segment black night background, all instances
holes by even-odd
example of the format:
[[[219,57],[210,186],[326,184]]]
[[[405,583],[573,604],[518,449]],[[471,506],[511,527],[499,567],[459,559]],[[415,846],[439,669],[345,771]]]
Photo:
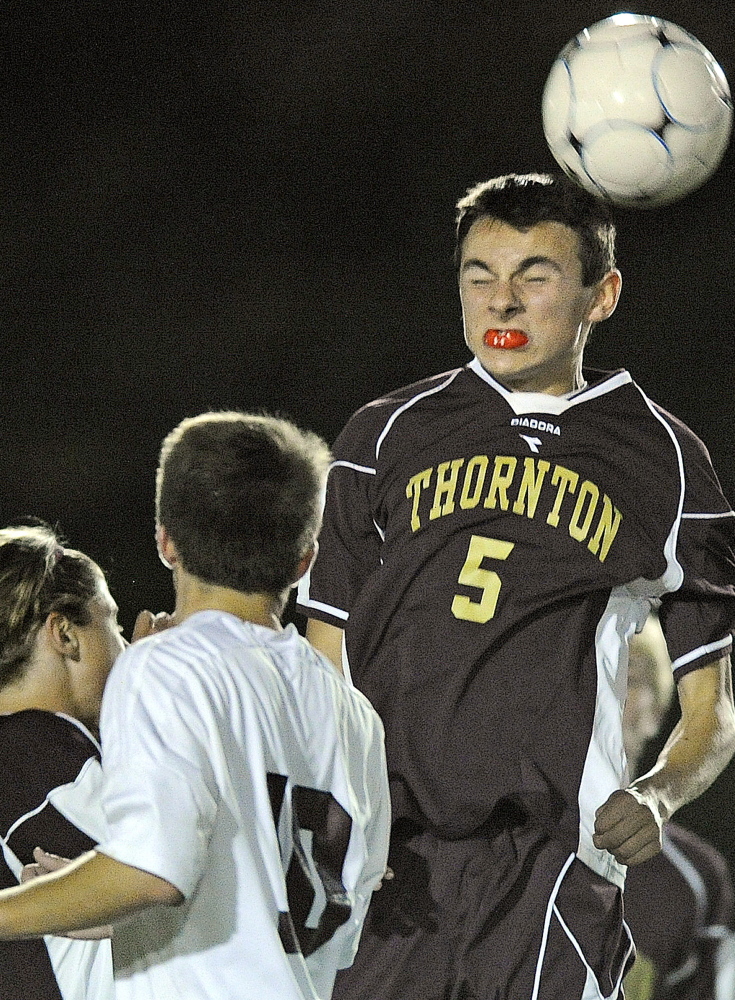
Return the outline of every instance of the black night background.
[[[541,130],[542,87],[556,53],[579,30],[622,9],[604,2],[377,0],[174,4],[73,3],[50,4],[7,3],[0,14],[3,45],[1,176],[2,336],[0,343],[2,488],[0,522],[33,515],[60,525],[70,544],[89,553],[106,571],[128,635],[138,609],[167,610],[173,605],[169,575],[157,559],[153,537],[153,477],[160,440],[181,418],[209,409],[265,409],[286,414],[332,441],[351,412],[381,392],[466,362],[451,256],[454,202],[474,182],[499,173],[554,167]],[[596,330],[586,360],[598,368],[627,367],[646,391],[704,438],[730,502],[735,502],[734,360],[735,264],[733,217],[734,146],[706,186],[675,205],[647,212],[618,211],[619,261],[625,284],[617,314]],[[724,1],[681,0],[623,9],[660,16],[685,27],[711,50],[735,86],[735,7]],[[735,764],[702,799],[679,814],[683,823],[708,836],[735,863]]]

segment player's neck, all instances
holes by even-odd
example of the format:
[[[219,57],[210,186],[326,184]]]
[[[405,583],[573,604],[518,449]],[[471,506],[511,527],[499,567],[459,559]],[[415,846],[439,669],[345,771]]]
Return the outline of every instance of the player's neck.
[[[280,618],[285,603],[283,598],[263,593],[245,593],[225,587],[208,584],[180,569],[176,574],[176,607],[174,617],[177,623],[200,611],[210,610],[227,612],[243,620],[279,631],[282,629]]]
[[[63,712],[69,715],[77,716],[69,678],[69,672],[62,657],[47,652],[46,655],[32,655],[29,663],[21,676],[0,690],[0,714],[9,714],[25,710],[36,709],[51,712]]]
[[[485,369],[490,375],[506,389],[511,392],[532,393],[562,397],[569,396],[587,386],[582,367],[582,356],[575,360],[574,366],[562,367],[557,371],[539,373],[535,371],[503,374]]]

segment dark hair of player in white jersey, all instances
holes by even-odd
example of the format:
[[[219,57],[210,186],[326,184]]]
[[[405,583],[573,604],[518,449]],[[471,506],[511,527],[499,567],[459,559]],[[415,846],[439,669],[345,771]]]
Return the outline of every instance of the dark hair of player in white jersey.
[[[78,551],[64,547],[62,539],[53,529],[45,525],[7,527],[0,530],[0,689],[20,678],[32,654],[37,633],[50,614],[59,612],[76,625],[85,626],[92,622],[90,602],[97,596],[101,571],[89,557]]]
[[[326,475],[331,456],[325,442],[315,434],[300,429],[287,420],[266,415],[220,412],[185,419],[167,436],[162,445],[156,483],[156,519],[168,531],[184,569],[204,582],[246,593],[281,594],[295,583],[297,566],[314,544],[320,526]]]
[[[558,222],[572,229],[578,235],[583,284],[586,288],[598,282],[615,267],[615,228],[608,206],[600,199],[585,191],[562,174],[506,174],[478,184],[470,189],[457,203],[455,263],[459,267],[463,242],[473,223],[481,217],[491,217],[522,231],[544,222]]]

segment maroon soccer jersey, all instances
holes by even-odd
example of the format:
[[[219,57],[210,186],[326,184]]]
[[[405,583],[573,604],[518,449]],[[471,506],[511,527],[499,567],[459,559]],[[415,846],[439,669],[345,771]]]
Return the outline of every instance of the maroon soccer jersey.
[[[0,756],[3,762],[3,791],[0,797],[0,835],[4,849],[0,861],[0,889],[17,885],[21,866],[33,862],[33,849],[38,846],[63,857],[73,858],[94,847],[97,841],[81,829],[88,825],[80,816],[86,815],[91,826],[96,803],[89,796],[99,790],[99,747],[79,724],[64,716],[40,710],[25,710],[0,717]],[[71,974],[77,992],[64,994],[59,984],[44,939],[0,942],[0,997],[4,1000],[61,1000],[62,996],[85,996],[85,979],[93,949],[109,948],[108,942],[71,942],[77,952],[84,954]],[[112,969],[109,960],[109,988],[94,994],[101,997],[112,993]],[[67,964],[74,965],[74,954],[70,953]]]
[[[704,446],[685,426],[650,401],[626,372],[585,373],[590,385],[566,397],[509,392],[473,361],[466,367],[429,378],[366,405],[353,416],[335,444],[319,557],[298,593],[302,612],[345,629],[347,658],[355,681],[384,718],[395,818],[410,818],[448,838],[467,836],[487,821],[499,800],[513,798],[596,871],[620,885],[624,874],[611,855],[592,846],[594,811],[626,780],[620,718],[626,687],[627,640],[660,598],[661,620],[677,675],[728,653],[735,614],[734,516],[720,489]]]

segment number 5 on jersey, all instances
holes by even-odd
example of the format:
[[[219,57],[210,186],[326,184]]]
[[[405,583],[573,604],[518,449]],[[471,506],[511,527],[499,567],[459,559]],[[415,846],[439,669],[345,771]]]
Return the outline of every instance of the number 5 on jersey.
[[[501,587],[501,579],[494,570],[483,568],[483,559],[506,560],[514,547],[514,543],[478,535],[472,535],[470,541],[466,558],[458,577],[459,584],[479,589],[482,593],[479,600],[473,600],[463,595],[455,595],[450,609],[456,618],[479,623],[486,623],[494,616]]]

